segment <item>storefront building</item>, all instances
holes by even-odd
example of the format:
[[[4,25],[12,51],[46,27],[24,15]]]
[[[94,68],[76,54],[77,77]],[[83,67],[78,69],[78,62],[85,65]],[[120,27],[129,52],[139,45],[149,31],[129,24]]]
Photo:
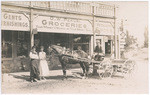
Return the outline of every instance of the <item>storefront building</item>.
[[[79,2],[75,1],[69,2],[54,2],[50,1],[44,2],[33,1],[31,2],[28,1],[24,2],[2,2],[2,6],[1,11],[2,12],[1,19],[2,43],[1,41],[2,51],[2,68],[3,72],[13,72],[20,71],[24,65],[26,65],[24,69],[28,70],[29,65],[30,61],[28,56],[31,46],[36,45],[37,47],[44,46],[47,53],[48,46],[53,45],[59,45],[63,47],[69,48],[73,50],[77,49],[77,46],[81,46],[84,51],[91,55],[93,54],[93,51],[96,44],[96,40],[101,40],[102,46],[104,53],[109,55],[113,53],[114,33],[114,6],[101,4],[96,2],[95,3],[87,2]],[[24,63],[22,61],[22,54],[27,57],[23,59]]]

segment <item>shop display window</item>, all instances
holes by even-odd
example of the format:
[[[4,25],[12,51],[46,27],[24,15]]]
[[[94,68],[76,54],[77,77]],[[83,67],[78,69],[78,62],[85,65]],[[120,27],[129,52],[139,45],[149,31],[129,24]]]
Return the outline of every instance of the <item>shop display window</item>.
[[[73,49],[76,50],[77,50],[77,47],[80,46],[82,47],[82,51],[83,50],[87,53],[89,53],[89,46],[90,36],[84,35],[74,35],[73,38]]]
[[[48,52],[48,47],[51,45],[59,45],[63,47],[69,48],[69,35],[67,34],[53,33],[39,33],[35,35],[34,38],[34,44],[37,48],[37,52],[41,51],[40,50],[40,46],[44,46],[44,51],[47,52]]]
[[[30,33],[26,31],[27,32],[21,31],[8,31],[4,30],[6,31],[2,31],[2,44],[1,42],[2,50],[2,58],[12,58],[16,56],[22,56],[23,56],[23,55],[27,57],[28,55],[29,50],[30,46]],[[13,56],[14,54],[15,56]]]
[[[12,32],[10,31],[2,31],[2,58],[12,58],[12,44],[13,46],[12,39]]]
[[[30,36],[29,32],[26,32],[21,31],[17,32],[17,56],[26,56],[27,57],[29,52],[30,42]]]
[[[55,38],[54,42],[56,45],[60,45],[60,46],[68,48],[69,46],[69,35],[67,34],[54,34],[54,40]]]

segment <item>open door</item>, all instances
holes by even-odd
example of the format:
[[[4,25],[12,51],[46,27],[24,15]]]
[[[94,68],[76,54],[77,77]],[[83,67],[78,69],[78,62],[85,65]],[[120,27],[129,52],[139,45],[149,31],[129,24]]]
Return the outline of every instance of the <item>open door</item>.
[[[111,40],[108,40],[108,42],[105,42],[105,54],[111,54]]]

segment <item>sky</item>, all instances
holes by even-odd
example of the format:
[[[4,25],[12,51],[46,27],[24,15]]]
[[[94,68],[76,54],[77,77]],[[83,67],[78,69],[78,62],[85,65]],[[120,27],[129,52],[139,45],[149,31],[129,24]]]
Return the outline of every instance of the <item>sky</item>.
[[[141,47],[142,44],[143,46],[144,38],[145,27],[148,26],[148,1],[118,1],[120,2],[115,1],[117,2],[112,2],[110,3],[116,4],[118,8],[117,9],[116,13],[117,19],[117,23],[120,24],[121,24],[121,19],[123,19],[124,24],[124,28],[128,30],[129,31],[129,35],[130,34],[137,38],[138,42],[138,43]]]

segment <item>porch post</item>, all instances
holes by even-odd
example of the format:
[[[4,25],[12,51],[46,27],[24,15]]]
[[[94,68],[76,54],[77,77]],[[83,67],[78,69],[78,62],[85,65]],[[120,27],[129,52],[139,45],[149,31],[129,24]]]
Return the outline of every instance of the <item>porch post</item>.
[[[114,58],[117,59],[118,59],[118,52],[117,39],[116,26],[116,6],[114,6],[114,52],[115,50],[114,54]]]
[[[31,47],[34,46],[34,39],[33,26],[33,9],[30,9],[30,30],[31,42]]]

